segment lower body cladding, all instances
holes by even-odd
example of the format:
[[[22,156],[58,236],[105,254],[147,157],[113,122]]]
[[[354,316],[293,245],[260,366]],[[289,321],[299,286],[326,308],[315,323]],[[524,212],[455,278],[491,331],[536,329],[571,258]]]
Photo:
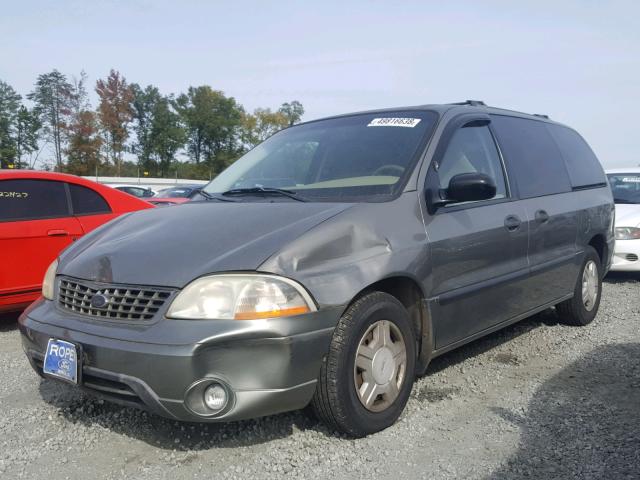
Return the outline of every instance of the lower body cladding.
[[[613,258],[612,259],[611,271],[640,271],[640,240],[636,239],[631,240],[616,240]]]
[[[115,403],[144,409],[174,420],[204,422],[242,420],[304,408],[313,396],[322,361],[328,350],[333,330],[342,311],[334,309],[275,321],[277,328],[271,328],[269,320],[263,320],[254,328],[247,328],[248,321],[235,321],[230,328],[237,327],[238,333],[228,329],[213,335],[203,330],[202,337],[206,341],[183,345],[148,343],[101,336],[54,324],[31,317],[32,311],[25,312],[20,319],[23,347],[33,368],[42,376],[45,352],[50,339],[64,340],[78,346],[81,361],[78,376],[78,386],[86,391]],[[282,328],[288,322],[296,322],[290,335],[282,335]],[[114,333],[123,334],[118,326],[114,326]],[[304,324],[315,329],[304,331]],[[174,321],[164,319],[157,323]]]

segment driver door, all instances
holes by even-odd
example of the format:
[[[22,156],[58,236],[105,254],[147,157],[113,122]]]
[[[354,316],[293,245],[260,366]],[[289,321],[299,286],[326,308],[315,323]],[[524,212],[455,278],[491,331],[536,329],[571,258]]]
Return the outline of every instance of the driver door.
[[[484,173],[495,181],[497,189],[495,197],[488,200],[451,204],[439,207],[425,221],[431,249],[432,275],[432,311],[436,349],[443,348],[483,331],[522,313],[521,305],[528,276],[528,261],[527,257],[528,231],[526,212],[521,204],[511,198],[504,167],[487,119],[464,118],[447,127],[427,175],[427,188],[446,189],[452,176],[464,173]]]

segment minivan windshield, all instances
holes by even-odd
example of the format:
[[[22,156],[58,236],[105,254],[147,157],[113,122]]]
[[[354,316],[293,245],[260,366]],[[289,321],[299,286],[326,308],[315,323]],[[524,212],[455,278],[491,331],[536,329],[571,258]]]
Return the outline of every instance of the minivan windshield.
[[[618,204],[640,204],[640,172],[638,173],[629,173],[609,174],[607,175],[614,199],[614,202]]]
[[[274,135],[247,153],[215,178],[204,189],[206,194],[216,195],[233,193],[234,200],[238,200],[237,193],[246,193],[252,195],[275,193],[275,188],[309,201],[385,201],[400,191],[414,167],[421,150],[436,123],[437,116],[436,112],[411,110],[360,114],[312,122],[291,127]],[[284,195],[278,198],[287,199]]]

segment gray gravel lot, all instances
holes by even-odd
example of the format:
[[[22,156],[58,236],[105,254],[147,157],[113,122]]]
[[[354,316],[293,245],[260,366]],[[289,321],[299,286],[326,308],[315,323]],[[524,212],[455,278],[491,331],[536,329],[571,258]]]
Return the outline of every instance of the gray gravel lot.
[[[417,380],[407,409],[398,424],[385,431],[359,441],[338,436],[301,411],[252,421],[216,425],[178,424],[142,412],[101,402],[55,382],[42,380],[32,372],[21,350],[14,316],[0,316],[0,478],[137,478],[141,479],[218,478],[269,478],[287,475],[298,478],[473,478],[484,479],[613,478],[640,478],[640,275],[616,275],[606,280],[600,313],[592,325],[582,328],[559,326],[553,309],[434,360],[427,375]]]

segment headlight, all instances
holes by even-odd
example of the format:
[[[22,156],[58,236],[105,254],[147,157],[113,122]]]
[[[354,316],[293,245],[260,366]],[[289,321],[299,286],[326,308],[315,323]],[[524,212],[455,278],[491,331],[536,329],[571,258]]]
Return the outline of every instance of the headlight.
[[[42,287],[42,294],[45,299],[52,300],[54,299],[54,283],[57,269],[58,265],[58,258],[51,263],[47,269],[43,280]]]
[[[178,295],[172,303],[167,313],[167,317],[177,319],[224,319],[247,320],[291,316],[316,311],[316,306],[308,293],[297,283],[289,279],[269,275],[251,274],[220,274],[200,278],[187,285]]]
[[[618,240],[625,240],[640,239],[640,228],[630,227],[615,227],[615,238]]]

